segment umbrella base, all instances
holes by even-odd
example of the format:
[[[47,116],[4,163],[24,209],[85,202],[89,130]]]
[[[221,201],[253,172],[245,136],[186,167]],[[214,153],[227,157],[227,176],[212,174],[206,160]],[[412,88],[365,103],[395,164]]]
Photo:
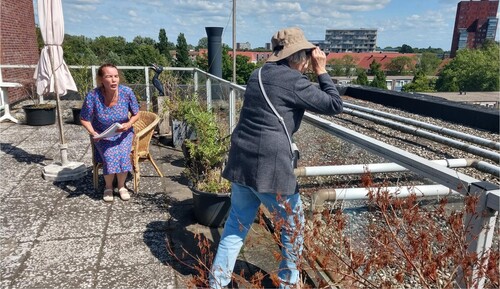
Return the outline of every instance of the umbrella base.
[[[78,162],[69,162],[64,166],[59,163],[55,163],[45,166],[43,170],[43,179],[47,180],[59,182],[79,179],[86,175],[87,169],[84,163]]]

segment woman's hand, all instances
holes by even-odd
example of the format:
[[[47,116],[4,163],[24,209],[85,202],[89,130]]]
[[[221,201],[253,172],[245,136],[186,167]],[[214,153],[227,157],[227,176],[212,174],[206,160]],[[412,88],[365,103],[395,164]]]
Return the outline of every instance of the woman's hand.
[[[311,56],[311,60],[312,68],[315,74],[318,75],[325,73],[327,73],[326,68],[326,54],[318,47],[316,47],[316,48],[312,50]]]
[[[122,128],[121,128],[116,131],[123,132],[124,132],[128,130],[132,127],[132,123],[130,122],[125,122],[127,123],[123,123],[121,124]]]

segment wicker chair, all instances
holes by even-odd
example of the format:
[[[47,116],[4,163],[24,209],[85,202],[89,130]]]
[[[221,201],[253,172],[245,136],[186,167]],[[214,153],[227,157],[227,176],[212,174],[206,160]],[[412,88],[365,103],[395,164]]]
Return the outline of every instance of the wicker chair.
[[[140,177],[140,168],[139,163],[148,159],[154,167],[159,176],[163,178],[163,175],[153,159],[149,151],[150,142],[154,132],[154,129],[160,120],[158,115],[154,113],[145,111],[139,111],[139,118],[133,125],[135,134],[132,142],[131,161],[133,166],[134,192],[138,192]],[[98,189],[98,171],[101,166],[102,168],[102,163],[97,162],[95,156],[96,151],[91,137],[92,147],[93,175],[93,180],[94,188]]]
[[[133,166],[134,170],[134,191],[138,193],[138,189],[140,177],[140,170],[139,163],[144,161],[149,160],[153,166],[160,177],[164,177],[162,173],[154,161],[151,154],[149,150],[150,142],[154,132],[154,129],[157,125],[160,119],[158,115],[154,113],[145,111],[139,111],[139,119],[134,123],[134,127],[135,135],[133,140],[131,156]]]

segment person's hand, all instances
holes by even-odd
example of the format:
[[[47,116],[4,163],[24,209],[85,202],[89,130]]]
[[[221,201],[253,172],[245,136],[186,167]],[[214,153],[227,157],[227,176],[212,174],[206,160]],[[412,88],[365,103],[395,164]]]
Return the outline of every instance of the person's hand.
[[[312,50],[311,56],[311,60],[312,68],[315,74],[318,75],[325,73],[327,73],[326,68],[326,54],[318,47],[317,47]]]
[[[132,127],[132,124],[129,122],[125,122],[127,123],[123,123],[120,125],[123,127],[117,130],[119,132],[124,132],[128,130]]]

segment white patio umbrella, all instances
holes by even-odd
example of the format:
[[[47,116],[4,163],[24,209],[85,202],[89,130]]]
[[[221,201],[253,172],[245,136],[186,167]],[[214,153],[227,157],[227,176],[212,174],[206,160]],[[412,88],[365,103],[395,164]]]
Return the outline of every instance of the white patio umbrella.
[[[38,94],[43,95],[49,92],[54,92],[56,97],[56,101],[60,142],[61,164],[52,164],[45,167],[43,173],[44,178],[58,181],[62,181],[74,179],[82,177],[86,172],[84,164],[75,162],[69,162],[67,158],[67,144],[65,143],[59,95],[66,94],[67,90],[77,90],[75,83],[63,58],[63,53],[62,44],[64,37],[64,21],[61,0],[38,0],[38,14],[39,24],[44,43],[44,47],[41,52],[40,58],[35,73]]]

